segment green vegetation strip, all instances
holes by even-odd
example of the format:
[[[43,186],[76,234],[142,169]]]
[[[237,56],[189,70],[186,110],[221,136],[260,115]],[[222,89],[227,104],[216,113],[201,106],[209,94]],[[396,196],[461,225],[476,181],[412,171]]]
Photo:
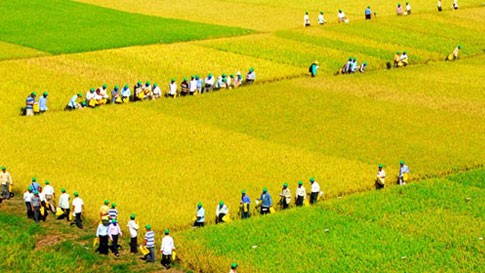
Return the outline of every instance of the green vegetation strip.
[[[0,40],[18,44],[54,54],[80,52],[137,45],[160,43],[170,43],[244,34],[250,31],[239,28],[197,23],[181,20],[155,17],[118,11],[75,2],[59,0],[12,0],[8,1],[0,1]]]
[[[186,249],[191,249],[191,253],[184,253],[188,257],[197,256],[195,267],[205,267],[207,262],[203,257],[221,256],[220,261],[224,262],[237,261],[242,272],[279,272],[283,267],[286,272],[357,272],[366,271],[372,268],[372,272],[441,272],[445,267],[448,272],[483,272],[484,247],[483,242],[483,227],[485,223],[485,213],[483,205],[483,189],[466,185],[465,181],[471,185],[482,183],[485,176],[485,168],[444,178],[430,180],[377,192],[354,195],[344,199],[334,199],[312,208],[295,209],[285,212],[224,225],[207,227],[202,230],[188,231],[183,234],[183,244]],[[221,271],[225,267],[214,264],[210,270]]]

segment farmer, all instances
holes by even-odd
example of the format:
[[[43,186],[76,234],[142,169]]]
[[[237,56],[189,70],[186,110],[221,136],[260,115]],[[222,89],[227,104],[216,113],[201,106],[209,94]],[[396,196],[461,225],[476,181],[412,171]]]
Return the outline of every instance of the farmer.
[[[69,110],[73,110],[77,109],[82,108],[82,95],[80,92],[72,97],[71,98],[67,105],[67,109]]]
[[[134,85],[134,101],[141,100],[144,98],[143,87],[143,85],[141,81],[138,81],[137,84]]]
[[[109,226],[108,234],[109,238],[112,242],[111,249],[114,255],[118,257],[119,256],[118,245],[118,240],[122,235],[122,233],[120,227],[116,218],[114,218],[110,220],[111,224]]]
[[[408,55],[407,55],[406,51],[403,51],[403,52],[400,57],[400,60],[403,66],[407,66],[409,63]]]
[[[285,182],[283,185],[283,187],[281,192],[279,195],[281,199],[280,198],[280,202],[282,209],[287,209],[289,206],[291,202],[291,193],[288,187],[288,184]]]
[[[320,193],[320,187],[318,181],[317,183],[313,177],[310,178],[311,187],[310,202],[311,204],[315,204],[317,202],[318,196]]]
[[[40,185],[38,182],[37,184],[36,177],[32,177],[31,181],[32,190],[40,190]]]
[[[33,217],[36,223],[38,223],[39,222],[41,217],[40,212],[41,200],[39,196],[39,191],[37,190],[33,190],[33,196],[31,196],[31,202],[30,200],[31,209],[32,213],[33,211]]]
[[[310,25],[310,20],[309,16],[308,11],[306,11],[304,17],[304,25],[305,27],[309,27]]]
[[[145,86],[144,84],[142,88],[143,94],[143,99],[151,99],[152,97],[152,87],[150,81],[146,81]]]
[[[372,12],[370,6],[366,6],[368,7],[365,9],[365,19],[370,21]]]
[[[409,167],[406,165],[405,165],[403,160],[401,160],[400,163],[400,170],[398,178],[398,184],[401,185],[406,185],[407,179],[408,181]]]
[[[25,191],[23,195],[23,199],[24,201],[26,206],[27,218],[32,219],[34,215],[33,212],[31,204],[32,199],[33,195],[33,190],[31,186],[29,186],[26,192]]]
[[[188,94],[189,92],[189,83],[187,79],[188,78],[184,78],[180,85],[181,87],[181,95],[184,96]]]
[[[125,103],[129,102],[131,94],[131,90],[129,88],[128,84],[125,84],[122,90],[121,95],[122,95],[122,99],[123,103]]]
[[[410,2],[406,2],[406,14],[409,15],[411,14],[411,7],[409,3]]]
[[[437,4],[437,8],[440,13],[442,10],[442,5],[441,0],[438,0]]]
[[[105,219],[99,223],[96,233],[96,236],[99,240],[99,247],[97,251],[101,254],[106,255],[108,255],[109,251],[108,243],[109,237],[109,220]]]
[[[205,210],[203,207],[201,202],[200,202],[197,204],[196,219],[193,226],[196,227],[203,227],[205,223]]]
[[[59,206],[63,212],[63,215],[59,216],[58,219],[62,219],[65,217],[68,222],[69,220],[70,212],[70,208],[69,203],[70,195],[67,193],[65,188],[62,188],[61,191],[61,195],[59,199]]]
[[[9,199],[10,197],[10,186],[13,185],[12,179],[10,174],[7,170],[5,166],[2,166],[1,168],[0,177],[0,181],[2,189],[2,198],[5,199]]]
[[[324,25],[326,21],[325,22],[324,15],[323,11],[320,11],[320,14],[318,16],[318,24],[320,25]]]
[[[96,89],[92,88],[86,93],[86,102],[89,107],[95,107],[97,103],[96,102],[96,97],[95,90]]]
[[[48,110],[47,105],[47,99],[48,93],[46,90],[39,99],[38,101],[39,105],[39,109],[40,113],[44,113]]]
[[[317,73],[317,69],[320,67],[318,66],[319,62],[318,61],[314,61],[309,68],[309,72],[311,73],[311,77],[315,77]]]
[[[45,196],[45,202],[49,204],[49,209],[50,207],[51,212],[55,214],[57,210],[56,208],[55,201],[55,191],[53,187],[51,186],[49,181],[47,179],[45,182],[45,186],[42,191],[42,192]]]
[[[170,83],[169,86],[169,90],[168,94],[173,98],[175,98],[177,94],[177,85],[174,78],[172,78]]]
[[[230,273],[236,273],[237,271],[238,264],[234,262],[231,264],[231,268],[229,272]]]
[[[36,93],[37,92],[33,92],[27,97],[26,101],[26,105],[25,110],[26,108],[25,115],[28,116],[33,116],[33,108],[35,103]]]
[[[106,104],[108,101],[109,97],[107,93],[107,84],[103,84],[103,86],[98,88],[97,90],[99,90],[98,92],[99,100],[101,100],[102,104]]]
[[[355,73],[357,71],[358,65],[357,60],[358,59],[354,58],[353,59],[350,66],[350,73]]]
[[[452,6],[453,9],[456,10],[458,9],[458,1],[456,0],[454,0]]]
[[[116,203],[113,202],[111,205],[111,209],[108,210],[108,218],[109,220],[116,219],[117,219],[118,215],[118,210],[116,208]]]
[[[378,166],[378,170],[375,183],[376,189],[379,190],[383,188],[384,188],[385,184],[385,180],[386,174],[382,164],[379,164]]]
[[[366,66],[367,68],[367,62],[363,62],[360,66],[359,68],[359,72],[362,73],[366,72],[365,71]]]
[[[239,70],[236,74],[234,81],[234,87],[237,88],[240,86],[241,86],[243,79],[242,80],[242,75],[240,71]]]
[[[152,264],[155,260],[155,254],[154,250],[155,244],[155,235],[153,231],[151,229],[151,224],[150,226],[149,224],[145,226],[146,230],[146,233],[144,239],[144,244],[149,251],[146,262],[152,262]]]
[[[205,80],[204,90],[203,88],[202,93],[212,91],[214,87],[214,78],[212,74],[213,73],[209,73]]]
[[[241,209],[241,218],[244,219],[250,218],[250,198],[247,196],[246,191],[247,190],[242,190],[241,195],[241,203],[240,201]]]
[[[74,192],[74,197],[75,197],[72,202],[72,211],[74,212],[75,218],[75,223],[77,227],[81,229],[83,229],[82,221],[81,218],[84,207],[84,205],[83,201],[79,196],[78,192]],[[74,223],[71,223],[72,226]]]
[[[116,103],[120,103],[122,102],[121,97],[120,91],[118,86],[117,84],[111,92],[111,102],[112,104]]]
[[[104,219],[108,219],[109,205],[109,200],[104,200],[104,202],[102,206],[100,208],[100,214],[99,212],[100,217],[100,221]]]
[[[174,241],[172,237],[169,234],[169,229],[165,229],[165,232],[164,230],[165,235],[163,239],[162,240],[161,248],[160,253],[161,251],[162,257],[161,263],[166,269],[170,269],[170,265],[172,258],[172,254],[175,249]]]
[[[453,51],[446,59],[446,61],[453,61],[457,59],[458,57],[459,52],[461,49],[461,45],[458,45]]]
[[[346,21],[346,17],[344,13],[340,8],[338,11],[338,22],[340,23],[344,23]]]
[[[192,74],[191,79],[189,83],[189,91],[190,95],[194,95],[195,91],[196,93],[197,87],[197,80],[195,79],[195,75],[194,77]]]
[[[229,209],[228,208],[224,203],[223,201],[220,201],[216,208],[216,224],[220,223],[224,223],[223,217],[227,215],[229,213]]]
[[[272,200],[271,196],[268,192],[267,188],[265,187],[263,190],[259,200],[262,201],[261,208],[261,215],[267,214],[270,213],[270,208],[272,205]]]
[[[137,253],[137,241],[138,229],[139,227],[135,220],[135,214],[131,214],[130,219],[128,222],[127,226],[128,226],[130,234],[130,253]]]
[[[295,202],[296,206],[303,206],[304,202],[304,201],[306,198],[306,190],[304,186],[302,181],[299,181],[298,184],[298,186],[296,190]]]
[[[396,52],[396,54],[393,59],[394,63],[394,67],[401,67],[402,65],[401,59],[401,55],[400,52]]]
[[[153,86],[152,91],[153,97],[154,99],[158,99],[161,98],[162,94],[160,87],[156,84],[158,83],[154,83]]]
[[[196,88],[197,86],[197,92],[200,94],[202,94],[202,90],[204,85],[204,83],[203,79],[198,76],[200,75],[196,75],[195,80],[196,78],[197,83]]]
[[[246,76],[246,84],[253,84],[255,82],[256,76],[255,72],[253,67],[252,66],[249,70],[249,71]]]
[[[48,215],[48,212],[46,199],[44,191],[44,188],[41,187],[39,191],[39,195],[41,203],[41,209],[42,207],[41,214],[41,220],[45,222]]]
[[[399,2],[397,5],[396,12],[396,14],[399,16],[403,14],[402,8]]]

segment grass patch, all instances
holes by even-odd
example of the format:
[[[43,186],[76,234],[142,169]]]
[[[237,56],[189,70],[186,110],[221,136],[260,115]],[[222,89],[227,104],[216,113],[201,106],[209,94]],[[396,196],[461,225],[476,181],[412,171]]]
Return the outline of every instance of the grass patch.
[[[29,47],[55,54],[89,51],[111,48],[158,43],[169,43],[245,34],[251,32],[240,28],[219,26],[207,24],[195,23],[183,20],[162,18],[124,12],[70,1],[58,0],[14,0],[0,2],[0,23],[2,27],[0,34],[0,40],[6,41],[20,45]]]

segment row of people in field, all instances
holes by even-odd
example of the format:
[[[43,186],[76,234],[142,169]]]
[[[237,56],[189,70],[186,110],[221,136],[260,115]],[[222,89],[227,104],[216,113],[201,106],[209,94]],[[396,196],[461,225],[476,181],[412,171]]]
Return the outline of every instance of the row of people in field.
[[[404,7],[398,2],[396,9],[396,13],[398,16],[403,15],[410,15],[412,12],[411,6],[409,2],[406,2]],[[345,14],[342,9],[338,9],[337,18],[339,23],[349,23],[349,20]],[[376,12],[372,12],[371,8],[369,5],[364,11],[364,15],[366,20],[370,20],[372,17],[376,17]],[[308,11],[306,11],[303,20],[303,25],[306,27],[312,26],[311,25],[310,17]],[[318,25],[324,25],[326,22],[323,11],[320,12],[317,18]],[[453,0],[452,8],[456,10],[458,7],[458,0]],[[437,7],[439,12],[443,11],[442,10],[442,5],[441,0],[438,0]]]
[[[133,86],[133,92],[126,83],[122,89],[115,85],[111,92],[111,97],[108,95],[107,86],[106,84],[96,89],[92,88],[87,92],[84,98],[81,93],[74,95],[68,103],[66,109],[71,110],[80,109],[86,107],[95,107],[109,103],[118,104],[127,103],[131,101],[138,101],[158,99],[164,96],[174,98],[178,96],[201,94],[215,90],[231,89],[240,87],[243,83],[248,84],[254,83],[256,79],[256,74],[253,68],[250,68],[244,81],[241,73],[227,75],[223,74],[215,78],[210,72],[204,81],[199,75],[191,75],[190,79],[184,78],[179,86],[173,77],[165,91],[156,83],[151,84],[148,80],[144,84],[140,81]]]
[[[367,62],[363,62],[359,67],[359,65],[356,58],[351,57],[350,56],[348,60],[337,72],[336,70],[335,75],[342,74],[351,74],[357,72],[364,73],[366,68],[367,68]]]

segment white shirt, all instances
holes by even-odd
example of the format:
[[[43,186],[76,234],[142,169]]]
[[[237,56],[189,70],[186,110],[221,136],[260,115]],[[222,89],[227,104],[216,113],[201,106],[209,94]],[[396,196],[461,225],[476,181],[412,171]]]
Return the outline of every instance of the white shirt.
[[[409,11],[411,10],[411,7],[408,3],[406,6],[406,10]]]
[[[171,83],[170,82],[169,89],[169,94],[171,95],[175,95],[177,91],[177,86],[175,82]]]
[[[108,98],[107,91],[107,90],[102,87],[99,88],[100,92],[100,96],[103,98]]]
[[[343,19],[345,16],[346,15],[342,12],[340,12],[339,14],[338,12],[338,17],[339,19]]]
[[[408,58],[407,54],[402,54],[400,57],[401,60],[407,60]]]
[[[381,169],[381,171],[378,171],[377,176],[378,179],[379,177],[382,181],[383,183],[385,180],[385,178],[386,174],[384,170],[385,169]]]
[[[304,186],[302,185],[301,187],[297,187],[296,192],[296,197],[301,196],[303,196],[305,200],[306,198],[306,190]]]
[[[320,187],[318,183],[319,182],[314,181],[311,186],[312,193],[319,192],[320,192]]]
[[[127,225],[129,228],[129,230],[131,238],[133,238],[137,237],[138,229],[139,228],[137,222],[136,224],[135,220],[130,220]]]
[[[77,197],[72,201],[72,205],[74,208],[74,213],[81,213],[82,211],[82,207],[84,204],[82,199],[78,197]]]
[[[12,180],[10,175],[9,172],[6,171],[5,173],[2,171],[0,171],[0,178],[1,184],[5,185],[8,182],[12,184]]]
[[[86,94],[86,100],[90,100],[95,98],[96,94],[97,93],[88,91]]]
[[[197,88],[197,81],[194,79],[190,81],[189,86],[189,90],[190,92],[194,92]]]
[[[220,216],[218,215],[222,213],[226,215],[227,215],[229,211],[228,207],[224,204],[221,209],[220,205],[217,205],[216,212],[216,216]]]
[[[39,195],[40,200],[45,202],[46,201],[45,196],[46,195],[42,192],[40,192]]]
[[[231,77],[227,77],[226,80],[228,86],[232,85],[231,84]]]
[[[305,14],[304,17],[304,24],[306,24],[310,23],[309,15]]]
[[[50,185],[46,185],[43,189],[42,193],[46,195],[53,195],[54,193],[54,188]]]
[[[322,14],[321,13],[318,17],[318,22],[321,24],[325,23],[324,22],[324,15]]]
[[[438,1],[437,6],[439,7],[443,6],[441,4],[441,1]]]
[[[174,241],[172,237],[168,235],[165,235],[165,236],[162,240],[161,250],[163,255],[171,255],[173,250],[175,249]]]
[[[24,203],[25,202],[31,202],[31,199],[33,195],[31,192],[27,191],[26,191],[23,196]]]
[[[211,85],[211,86],[214,85],[214,77],[211,77],[210,80],[208,76],[205,81],[205,83]]]
[[[61,207],[63,209],[69,209],[69,199],[70,197],[68,193],[62,193],[59,199],[59,207]]]
[[[157,86],[153,88],[153,94],[157,95],[161,95],[161,91],[159,87],[160,86]]]

